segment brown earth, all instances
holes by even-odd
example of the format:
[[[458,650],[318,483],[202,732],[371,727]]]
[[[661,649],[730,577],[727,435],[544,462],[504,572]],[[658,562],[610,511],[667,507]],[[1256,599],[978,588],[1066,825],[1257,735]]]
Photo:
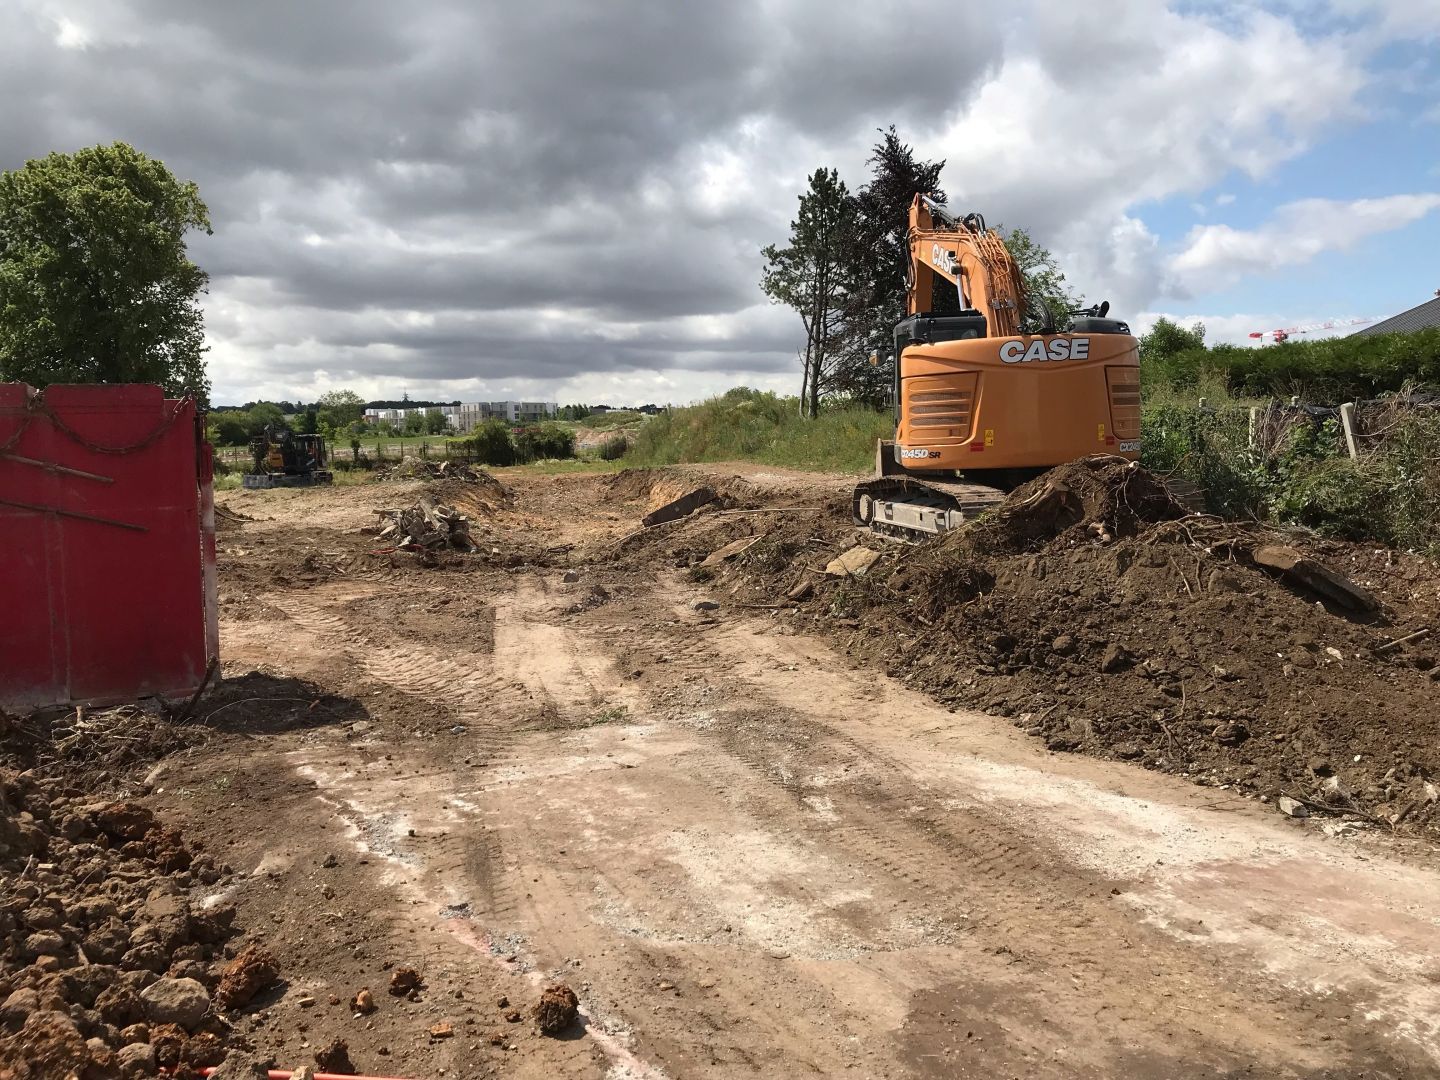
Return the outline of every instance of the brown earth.
[[[281,979],[226,1015],[231,1040],[294,1069],[341,1040],[358,1072],[396,1076],[697,1077],[844,1075],[879,1077],[1419,1077],[1439,1075],[1440,981],[1431,781],[1437,742],[1427,642],[1373,652],[1440,614],[1436,568],[1416,558],[1285,537],[1380,598],[1379,613],[1350,619],[1246,561],[1265,534],[1174,515],[1144,477],[1091,470],[1022,512],[1026,491],[977,533],[911,549],[866,538],[880,555],[864,578],[832,578],[823,567],[857,541],[847,516],[850,479],[743,468],[548,477],[498,470],[506,495],[471,513],[481,551],[444,554],[432,569],[401,553],[374,554],[373,510],[434,489],[428,479],[322,490],[221,493],[222,673],[157,768],[122,760],[106,782],[237,872],[194,889],[191,905],[234,904],[237,932],[205,974],[254,943],[273,953]],[[721,498],[690,518],[642,531],[640,516],[701,482]],[[554,985],[574,991],[579,1022],[547,1038],[535,1021]],[[1261,800],[1285,792],[1315,804],[1312,820],[1289,819]],[[65,764],[31,727],[31,759]],[[747,536],[756,542],[700,568],[713,551]]]
[[[1187,515],[1148,474],[1110,459],[1059,469],[1015,492],[992,517],[938,541],[907,550],[847,529],[834,505],[823,527],[775,516],[738,524],[694,519],[671,533],[667,556],[693,563],[737,533],[752,532],[757,541],[724,566],[716,583],[757,601],[781,600],[803,580],[815,584],[794,614],[813,617],[853,657],[948,702],[1007,716],[1050,748],[1124,759],[1271,798],[1287,794],[1318,812],[1337,810],[1384,827],[1433,833],[1440,827],[1440,677],[1434,637],[1378,652],[1384,644],[1434,626],[1440,614],[1440,573],[1423,559]],[[1246,554],[1267,542],[1295,546],[1363,586],[1381,602],[1379,611],[1358,614],[1334,607],[1296,581],[1254,565]],[[814,572],[827,558],[803,558],[804,544],[826,552],[853,542],[884,551],[865,577],[839,580]]]

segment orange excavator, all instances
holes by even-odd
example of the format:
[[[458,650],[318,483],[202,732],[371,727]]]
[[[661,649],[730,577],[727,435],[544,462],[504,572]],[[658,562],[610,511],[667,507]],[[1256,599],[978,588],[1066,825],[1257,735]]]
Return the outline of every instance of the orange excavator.
[[[1005,492],[1050,468],[1097,452],[1137,459],[1141,442],[1138,343],[1125,322],[1108,318],[1109,302],[1078,311],[1046,314],[1052,324],[1031,335],[1020,333],[1027,309],[1024,278],[999,235],[976,213],[957,218],[943,204],[917,194],[910,209],[907,317],[895,329],[894,397],[897,427],[895,439],[878,443],[876,477],[855,487],[853,509],[856,524],[912,542],[950,530],[1000,502]],[[936,275],[957,287],[961,310],[942,314],[933,311]],[[1058,315],[1070,323],[1063,332],[1052,325]]]

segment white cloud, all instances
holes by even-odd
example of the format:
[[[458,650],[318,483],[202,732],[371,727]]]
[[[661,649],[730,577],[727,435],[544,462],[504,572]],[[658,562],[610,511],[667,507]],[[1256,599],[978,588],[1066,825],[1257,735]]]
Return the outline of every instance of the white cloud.
[[[1141,310],[1167,291],[1163,262],[1136,208],[1179,194],[1198,194],[1236,170],[1259,178],[1361,112],[1356,100],[1367,79],[1362,56],[1348,50],[1344,38],[1303,36],[1291,21],[1254,10],[1228,22],[1150,2],[1135,3],[1068,6],[1063,12],[1042,3],[1013,25],[1002,67],[939,133],[921,143],[924,150],[947,158],[951,201],[983,211],[992,222],[1022,223],[1058,252],[1085,294],[1111,298],[1119,312]]]
[[[1248,275],[1268,273],[1280,268],[1304,263],[1327,251],[1345,251],[1368,237],[1408,225],[1440,207],[1440,193],[1418,193],[1349,201],[1306,199],[1284,205],[1266,222],[1253,230],[1240,230],[1224,224],[1197,226],[1190,231],[1182,250],[1170,260],[1169,271],[1182,286],[1193,292],[1223,288]]]

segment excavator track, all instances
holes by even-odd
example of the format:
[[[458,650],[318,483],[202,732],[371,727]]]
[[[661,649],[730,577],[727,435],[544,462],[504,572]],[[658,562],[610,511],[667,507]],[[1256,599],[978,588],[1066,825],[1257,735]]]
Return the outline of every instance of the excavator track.
[[[857,484],[853,494],[852,512],[855,523],[878,534],[915,544],[959,527],[1001,503],[1006,498],[1002,491],[988,486],[956,480],[892,475]]]
[[[853,521],[877,534],[915,544],[959,527],[1001,503],[1007,493],[998,487],[942,476],[911,473],[900,470],[893,461],[893,443],[886,441],[877,445],[876,478],[856,485],[852,497]]]

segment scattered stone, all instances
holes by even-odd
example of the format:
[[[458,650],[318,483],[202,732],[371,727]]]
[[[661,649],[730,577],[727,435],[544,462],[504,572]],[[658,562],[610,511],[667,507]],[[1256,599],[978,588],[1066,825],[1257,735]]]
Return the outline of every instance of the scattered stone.
[[[270,952],[259,944],[252,944],[245,947],[224,970],[215,994],[216,1000],[222,1007],[233,1009],[249,1003],[256,995],[276,982],[280,974],[278,962]]]
[[[296,1069],[292,1071],[290,1080],[314,1080],[315,1072],[314,1067],[307,1064],[300,1066]]]
[[[151,1023],[173,1024],[192,1032],[200,1025],[210,1008],[209,994],[202,984],[192,979],[161,978],[144,990],[140,996],[143,1001],[147,1020]]]
[[[333,852],[327,854],[321,864],[322,868],[331,869],[338,867],[340,863],[339,858]]]
[[[1133,660],[1122,645],[1112,642],[1107,647],[1102,656],[1100,668],[1103,673],[1110,674],[1119,672],[1132,666]]]
[[[357,1071],[349,1056],[347,1042],[336,1038],[327,1046],[314,1054],[316,1064],[322,1072],[353,1076]]]
[[[692,602],[691,606],[693,610],[705,612],[718,610],[720,606],[717,602],[703,599]]]
[[[1281,796],[1277,800],[1277,808],[1282,813],[1294,818],[1305,818],[1309,816],[1308,808],[1303,804],[1290,797]]]
[[[232,1050],[227,1056],[224,1062],[210,1074],[210,1080],[268,1080],[270,1063],[268,1059]]]
[[[432,1039],[445,1039],[453,1037],[454,1033],[453,1025],[448,1022],[441,1022],[433,1025],[429,1029],[429,1033]]]
[[[826,565],[825,571],[827,575],[839,577],[862,577],[880,557],[880,552],[861,545],[851,548]]]
[[[376,1011],[377,1007],[373,994],[368,987],[362,987],[354,996],[350,1003],[351,1011],[360,1015],[367,1015]]]
[[[563,578],[563,582],[567,584],[572,584],[578,582],[580,579],[580,573],[575,570],[570,570],[565,572]]]
[[[539,1001],[531,1011],[541,1035],[553,1036],[563,1031],[576,1021],[578,1014],[578,999],[572,990],[565,984],[555,984],[544,990]]]
[[[519,1010],[513,1010],[505,1013],[504,1018],[508,1023],[518,1023],[523,1020],[523,1016]]]
[[[389,992],[396,996],[405,996],[421,988],[423,984],[419,972],[413,969],[401,967],[394,970],[391,975],[389,982]]]
[[[145,1042],[133,1042],[122,1047],[116,1054],[116,1061],[122,1075],[129,1077],[151,1076],[156,1070],[156,1057],[154,1048]]]
[[[1055,654],[1061,656],[1071,656],[1076,650],[1076,645],[1075,638],[1069,634],[1061,634],[1054,639],[1051,644],[1051,651]]]
[[[159,824],[152,811],[138,804],[121,802],[107,806],[98,811],[95,816],[96,824],[112,842],[140,841]]]
[[[763,538],[763,534],[759,535],[741,537],[711,552],[701,561],[700,566],[705,567],[713,567],[737,556],[758,542]]]
[[[1244,743],[1250,736],[1250,732],[1244,724],[1233,721],[1228,721],[1217,725],[1212,731],[1212,737],[1223,746],[1235,747]]]

